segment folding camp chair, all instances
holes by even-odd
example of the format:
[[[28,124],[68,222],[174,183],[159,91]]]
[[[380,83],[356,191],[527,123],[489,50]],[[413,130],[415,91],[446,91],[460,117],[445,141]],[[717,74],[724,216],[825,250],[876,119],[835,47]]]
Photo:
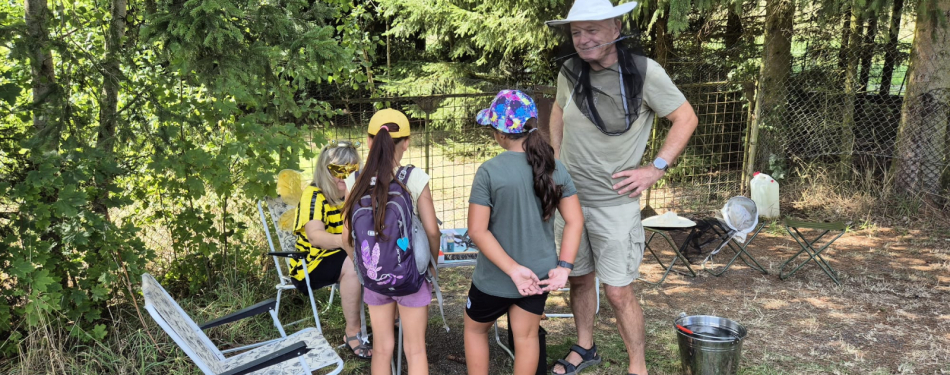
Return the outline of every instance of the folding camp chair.
[[[497,321],[493,326],[494,332],[494,337],[497,345],[503,349],[513,360],[514,358],[513,343],[510,328],[510,317],[508,323],[508,340],[510,347],[502,342],[499,333]],[[595,286],[596,304],[595,315],[599,314],[600,300],[599,295],[600,291],[599,284],[600,286],[599,279],[595,277]],[[550,318],[574,318],[574,313],[557,313],[547,314],[547,313],[543,316]],[[569,286],[564,288],[558,289],[558,292],[570,292]]]
[[[287,374],[310,375],[314,370],[336,364],[335,369],[328,374],[337,374],[342,371],[344,363],[318,330],[309,327],[287,337],[277,316],[275,300],[266,301],[229,315],[206,323],[199,327],[171,297],[163,287],[148,273],[142,275],[142,290],[145,300],[145,308],[157,323],[192,360],[204,374],[214,375],[271,374]],[[204,333],[203,330],[263,313],[269,313],[281,336],[243,353],[227,358],[223,354]],[[237,350],[248,350],[250,345]]]
[[[747,250],[748,246],[764,228],[764,224],[759,223],[757,207],[754,201],[746,197],[738,196],[729,199],[720,212],[721,218],[717,217],[717,222],[712,222],[711,230],[715,231],[725,241],[703,261],[703,269],[715,276],[721,276],[734,264],[737,259],[741,259],[748,267],[768,275],[767,270],[758,263]],[[712,270],[706,267],[707,262],[725,246],[735,254],[720,270]],[[749,233],[753,233],[751,237],[746,238]]]
[[[790,258],[782,264],[779,275],[782,280],[785,280],[802,268],[810,261],[814,261],[837,285],[840,285],[836,271],[831,266],[820,254],[828,248],[839,238],[845,233],[848,227],[849,223],[843,222],[821,223],[809,222],[801,221],[790,218],[784,218],[784,224],[785,228],[795,241],[800,245],[801,249]],[[785,267],[803,253],[808,253],[808,258],[789,271],[785,273]],[[799,229],[812,229],[821,232],[813,240],[809,240],[801,233]],[[826,235],[835,232],[839,232],[818,249],[814,248],[819,240]]]
[[[599,296],[600,290],[600,285],[599,278],[595,277],[595,289],[596,301],[597,307],[596,305],[595,315],[599,314],[600,300]],[[574,316],[572,313],[568,314],[553,313],[551,314],[545,314],[546,317],[551,318],[573,318]],[[558,292],[569,292],[571,288],[566,287],[558,290]]]
[[[644,230],[650,233],[645,242],[645,248],[656,260],[661,267],[665,269],[664,273],[658,281],[654,282],[649,281],[642,277],[638,279],[652,285],[657,286],[661,285],[665,280],[670,272],[674,272],[674,266],[677,261],[682,261],[688,273],[683,271],[675,270],[675,272],[684,276],[696,277],[695,271],[691,268],[689,260],[682,254],[686,247],[689,241],[682,241],[681,245],[676,245],[669,232],[676,231],[685,231],[690,234],[694,232],[696,227],[678,228],[665,228],[644,226]],[[651,245],[652,242],[657,235],[668,243],[675,254],[668,267],[665,265]],[[685,235],[688,239],[689,234]]]
[[[703,261],[703,269],[715,276],[721,276],[734,264],[736,260],[740,259],[750,268],[768,275],[768,271],[756,261],[754,257],[749,253],[747,249],[749,245],[765,227],[765,223],[759,223],[756,227],[751,236],[744,242],[740,242],[732,236],[728,236],[729,240],[725,246],[732,251],[734,255],[725,265],[718,269],[711,269],[706,267],[707,261]],[[720,227],[716,227],[716,231],[724,235],[729,234]]]
[[[284,258],[285,267],[290,270],[290,259],[295,259],[301,262],[303,269],[307,269],[305,254],[296,250],[296,236],[290,232],[281,230],[277,224],[277,220],[287,211],[294,207],[284,203],[281,199],[268,197],[258,203],[258,210],[271,252],[267,253],[273,257],[278,275],[278,283],[275,287],[277,291],[277,304],[275,310],[279,310],[283,290],[295,290],[296,288],[291,281],[291,276],[283,273],[279,258]],[[308,297],[317,329],[322,333],[322,328],[316,306],[312,288],[310,286],[309,273],[305,273],[305,282],[307,286]],[[262,202],[267,204],[281,251],[275,250],[273,238],[270,231],[270,225],[264,213]],[[367,335],[365,314],[361,301],[361,336],[365,343],[368,339]],[[339,288],[337,283],[330,286],[331,292],[327,304],[328,308],[332,303],[335,290]],[[286,324],[289,326],[301,323],[304,319]]]

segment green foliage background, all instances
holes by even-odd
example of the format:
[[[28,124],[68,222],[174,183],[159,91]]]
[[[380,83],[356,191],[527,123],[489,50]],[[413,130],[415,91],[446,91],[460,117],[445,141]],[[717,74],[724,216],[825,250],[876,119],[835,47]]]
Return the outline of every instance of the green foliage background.
[[[534,87],[554,84],[560,36],[542,22],[566,16],[573,0],[323,0],[0,0],[0,356],[14,356],[19,342],[30,329],[54,321],[67,326],[76,340],[103,339],[111,323],[106,307],[134,301],[139,275],[149,269],[173,292],[196,294],[222,279],[260,278],[262,245],[254,201],[273,191],[273,175],[281,169],[298,168],[301,158],[312,158],[312,144],[321,144],[319,127],[343,109],[330,106],[329,99],[483,93],[502,87]],[[743,113],[754,100],[756,76],[760,75],[762,34],[766,32],[765,7],[778,1],[645,0],[626,21],[643,30],[644,45],[652,57],[665,53],[689,63],[667,69],[678,84],[707,82],[714,76],[743,99]],[[879,18],[883,35],[894,0],[796,1],[795,57],[811,63],[787,67],[796,74],[787,85],[839,89],[842,83],[842,32],[852,17]],[[434,124],[450,132],[461,128],[487,98],[459,97],[442,100],[427,114]],[[26,20],[25,4],[46,6],[46,21],[35,34]],[[36,54],[51,54],[52,81],[34,72]],[[897,15],[931,9],[937,0],[917,0],[895,9]],[[109,108],[108,85],[117,84],[116,110]],[[36,98],[32,92],[38,84],[51,86],[47,95]],[[125,10],[124,27],[116,29],[116,7]],[[428,116],[416,105],[405,110],[416,119]],[[901,51],[890,64],[906,65],[907,53]],[[715,165],[710,159],[694,158],[696,166]],[[872,35],[869,50],[885,49]],[[931,17],[946,25],[945,16],[935,12]]]
[[[105,335],[104,305],[128,299],[146,265],[163,272],[167,282],[196,292],[224,273],[243,275],[260,267],[258,254],[247,250],[248,227],[243,217],[253,212],[252,201],[273,189],[273,173],[282,168],[296,168],[301,155],[308,156],[308,127],[334,111],[307,93],[310,88],[333,81],[356,85],[366,80],[359,51],[365,40],[336,26],[347,22],[353,8],[348,1],[316,2],[289,0],[270,2],[235,0],[129,2],[126,28],[117,51],[108,50],[105,41],[111,17],[109,4],[101,1],[50,1],[45,46],[27,36],[23,4],[0,2],[0,177],[0,237],[3,249],[0,254],[0,350],[11,355],[27,328],[55,319],[89,329],[97,339]],[[117,124],[110,147],[104,147],[99,101],[106,73],[102,65],[112,51],[120,65]],[[51,51],[55,75],[52,92],[39,109],[32,102],[30,56],[38,48]],[[165,228],[159,237],[174,254],[155,254],[143,240],[158,228]],[[31,124],[35,111],[50,113],[48,126],[40,131]]]

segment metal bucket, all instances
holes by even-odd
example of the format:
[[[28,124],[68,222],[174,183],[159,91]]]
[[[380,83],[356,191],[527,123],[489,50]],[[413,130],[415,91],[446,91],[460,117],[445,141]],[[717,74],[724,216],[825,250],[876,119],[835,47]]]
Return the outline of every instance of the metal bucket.
[[[738,373],[742,342],[748,331],[742,326],[734,321],[720,317],[703,315],[691,316],[681,313],[679,318],[675,320],[674,327],[677,333],[681,362],[684,374],[693,375],[734,375]]]

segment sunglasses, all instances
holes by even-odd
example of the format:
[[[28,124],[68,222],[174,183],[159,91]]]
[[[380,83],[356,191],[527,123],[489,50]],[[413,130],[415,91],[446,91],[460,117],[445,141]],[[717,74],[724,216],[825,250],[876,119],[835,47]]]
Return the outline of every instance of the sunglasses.
[[[329,172],[332,176],[340,179],[344,179],[354,172],[358,170],[358,164],[328,164],[327,168]]]

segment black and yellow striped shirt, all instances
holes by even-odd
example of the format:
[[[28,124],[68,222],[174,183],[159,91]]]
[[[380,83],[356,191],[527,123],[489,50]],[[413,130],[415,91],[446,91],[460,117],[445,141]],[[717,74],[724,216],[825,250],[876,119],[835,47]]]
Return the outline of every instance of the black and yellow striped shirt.
[[[312,220],[320,220],[324,225],[327,232],[331,234],[341,234],[343,229],[342,204],[334,206],[329,204],[325,196],[319,188],[312,186],[307,186],[304,190],[297,208],[297,216],[294,227],[294,231],[297,238],[295,246],[298,251],[308,253],[307,260],[308,272],[312,272],[319,266],[321,259],[344,250],[340,249],[322,249],[311,244],[304,229],[306,224]],[[291,259],[292,270],[291,275],[298,280],[304,280],[305,276],[299,261]]]

